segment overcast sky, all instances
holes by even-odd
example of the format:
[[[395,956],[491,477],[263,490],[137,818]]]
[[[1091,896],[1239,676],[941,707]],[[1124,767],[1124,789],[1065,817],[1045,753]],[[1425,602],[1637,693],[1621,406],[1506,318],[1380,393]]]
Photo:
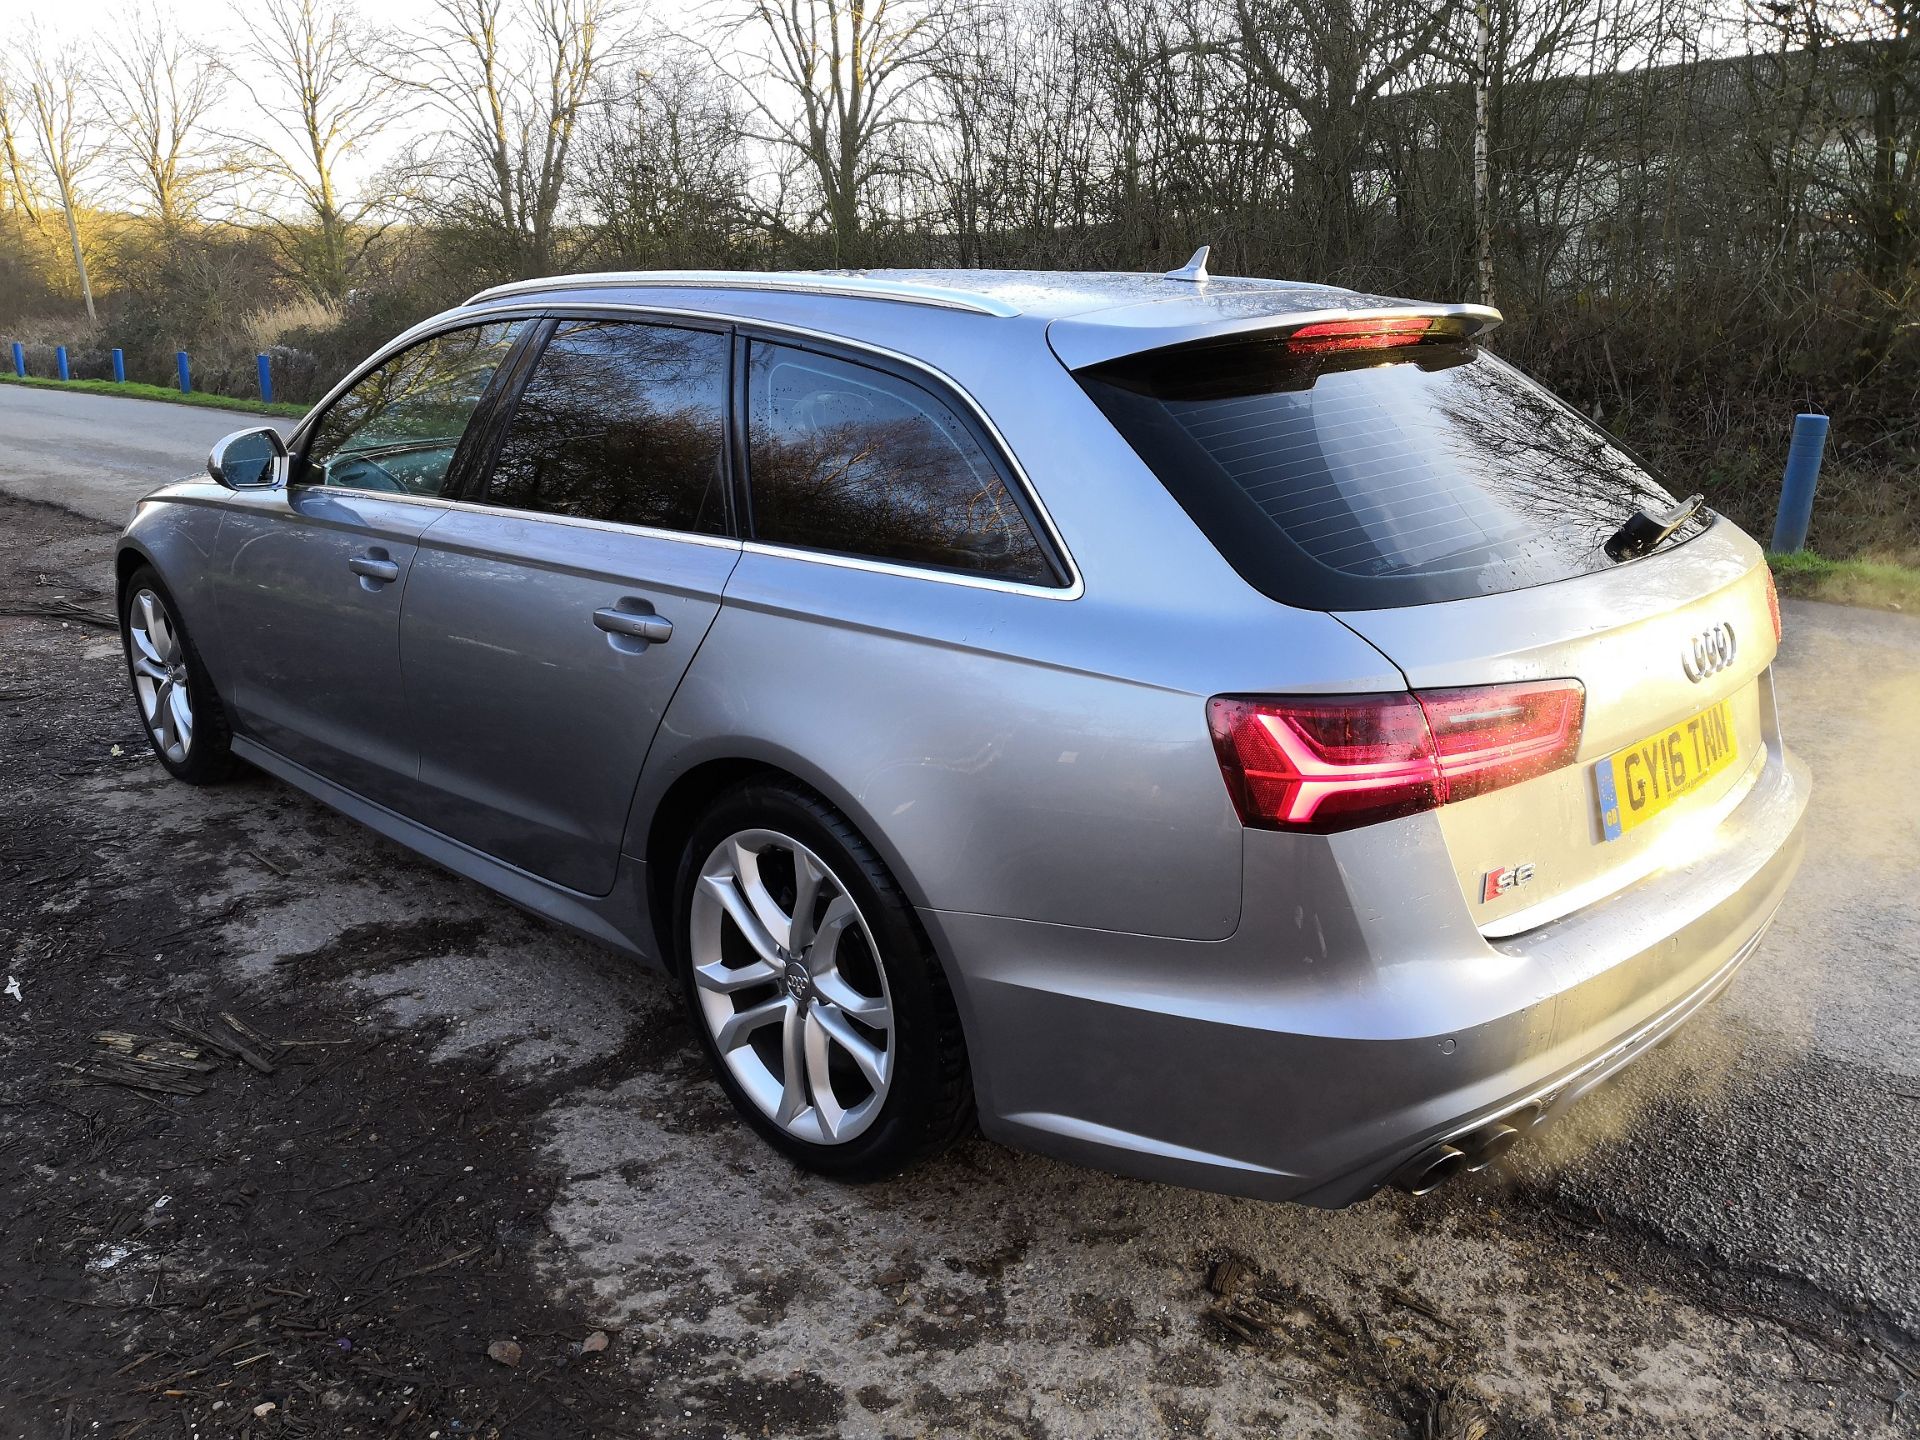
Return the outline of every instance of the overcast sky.
[[[111,31],[124,22],[131,9],[142,8],[140,0],[0,0],[0,10],[9,26],[19,20],[37,24],[49,32],[88,40]],[[182,29],[203,39],[214,40],[231,24],[232,10],[226,0],[159,0],[158,8],[177,17]],[[426,14],[431,0],[379,0],[376,11],[362,7],[362,14],[375,14],[388,22],[405,24]]]

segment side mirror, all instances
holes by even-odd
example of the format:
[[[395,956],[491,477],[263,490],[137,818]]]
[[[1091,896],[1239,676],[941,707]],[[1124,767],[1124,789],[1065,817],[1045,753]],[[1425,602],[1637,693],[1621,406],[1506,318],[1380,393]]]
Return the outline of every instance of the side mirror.
[[[232,433],[217,442],[209,455],[207,469],[211,479],[231,489],[263,488],[277,483],[277,471],[289,452],[279,432],[269,426]]]

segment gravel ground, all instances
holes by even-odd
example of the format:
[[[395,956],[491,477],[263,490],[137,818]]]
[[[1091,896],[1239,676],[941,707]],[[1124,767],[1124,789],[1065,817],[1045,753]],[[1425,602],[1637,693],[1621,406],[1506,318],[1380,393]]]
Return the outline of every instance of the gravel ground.
[[[885,1185],[843,1187],[791,1170],[736,1123],[711,1082],[669,984],[490,898],[262,776],[203,791],[171,783],[140,742],[114,637],[75,612],[105,612],[110,530],[66,511],[0,499],[0,956],[20,995],[0,1003],[0,1434],[19,1437],[896,1435],[1409,1437],[1911,1435],[1920,1429],[1920,1278],[1909,1206],[1920,1133],[1915,1034],[1918,836],[1891,798],[1913,794],[1915,746],[1851,786],[1843,762],[1882,727],[1912,727],[1920,624],[1797,605],[1781,681],[1788,723],[1817,770],[1815,846],[1780,927],[1729,997],[1516,1164],[1420,1201],[1390,1195],[1332,1214],[1128,1182],[974,1142]],[[98,1033],[123,1032],[148,1060],[198,1052],[205,1072],[117,1059]],[[110,1083],[161,1074],[181,1094]]]

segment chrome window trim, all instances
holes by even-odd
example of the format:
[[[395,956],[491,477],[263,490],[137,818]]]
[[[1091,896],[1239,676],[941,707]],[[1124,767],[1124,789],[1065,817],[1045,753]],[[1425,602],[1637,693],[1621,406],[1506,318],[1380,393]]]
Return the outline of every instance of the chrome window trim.
[[[685,270],[681,271],[600,272],[511,282],[476,293],[463,303],[466,307],[513,296],[561,290],[620,287],[740,290],[884,300],[950,309],[1002,318],[1015,318],[1024,312],[1006,302],[975,293],[926,284],[850,273],[812,272],[742,272]]]
[[[1070,586],[1042,586],[988,576],[885,561],[835,552],[752,540],[740,541],[744,553],[776,558],[806,561],[842,568],[1060,601],[1076,600],[1084,594],[1084,587],[1076,573]]]
[[[745,547],[738,537],[708,534],[515,508],[467,500],[446,501],[444,506],[450,510],[531,522],[559,524],[565,526],[650,539],[674,541],[738,551]]]
[[[318,401],[290,438],[290,452],[304,443],[309,422],[355,383],[399,351],[441,333],[502,320],[607,316],[611,318],[685,320],[744,327],[774,336],[790,336],[875,356],[928,377],[960,400],[984,430],[1037,517],[1047,541],[1067,571],[1067,585],[1044,586],[842,554],[726,537],[709,537],[603,521],[587,521],[465,501],[336,487],[304,487],[384,499],[579,523],[650,536],[739,545],[744,551],[835,565],[840,567],[1059,600],[1077,600],[1085,594],[1083,573],[1040,494],[997,425],[967,389],[933,364],[880,345],[808,327],[732,313],[624,303],[598,302],[522,303],[437,315],[394,338]]]

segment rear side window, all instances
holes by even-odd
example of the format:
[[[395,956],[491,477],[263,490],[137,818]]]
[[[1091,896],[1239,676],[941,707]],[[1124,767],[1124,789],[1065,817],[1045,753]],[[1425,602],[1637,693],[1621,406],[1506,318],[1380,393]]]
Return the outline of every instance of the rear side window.
[[[753,342],[748,382],[749,462],[754,534],[758,539],[903,563],[963,571],[1039,585],[1058,585],[1058,578],[1010,484],[975,435],[940,398],[910,381],[863,365],[782,345]]]
[[[1156,352],[1080,372],[1077,378],[1226,558],[1255,586],[1281,602],[1317,609],[1367,609],[1456,599],[1528,587],[1611,566],[1601,547],[1636,507],[1668,508],[1673,498],[1599,428],[1503,362],[1464,344],[1420,345],[1384,361],[1380,355],[1297,355],[1267,339]],[[1709,522],[1696,518],[1677,536],[1689,539]]]
[[[529,511],[707,534],[726,532],[723,455],[730,344],[725,334],[641,323],[563,321],[549,341],[515,407],[490,479],[487,499],[492,504]]]

